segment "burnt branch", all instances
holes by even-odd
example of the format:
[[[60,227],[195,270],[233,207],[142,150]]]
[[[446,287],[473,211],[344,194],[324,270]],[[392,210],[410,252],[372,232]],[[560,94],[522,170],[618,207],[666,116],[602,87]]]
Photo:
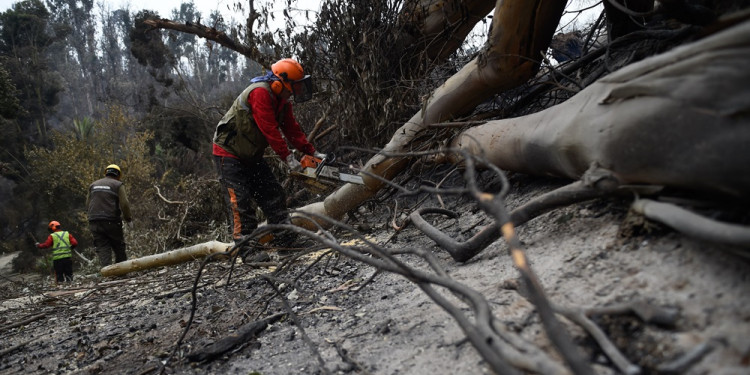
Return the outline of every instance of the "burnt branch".
[[[196,352],[187,355],[188,360],[192,362],[208,362],[213,360],[236,347],[241,345],[257,337],[258,334],[263,331],[271,324],[281,319],[285,314],[281,313],[277,313],[266,318],[249,323],[241,327],[235,332],[213,344]]]
[[[510,220],[515,226],[519,226],[536,217],[557,208],[609,195],[613,192],[617,185],[616,179],[610,174],[602,170],[592,169],[583,180],[575,182],[540,196],[522,206],[517,208],[510,213]],[[409,218],[412,223],[451,255],[457,262],[465,262],[477,255],[485,248],[501,237],[500,224],[496,222],[484,228],[467,241],[463,242],[456,241],[433,226],[421,217],[425,214],[443,214],[454,218],[458,215],[446,209],[432,208],[423,208],[412,213]]]
[[[188,24],[184,24],[165,19],[148,19],[143,22],[155,29],[168,29],[195,35],[217,43],[224,47],[228,48],[256,61],[263,66],[270,66],[269,56],[262,54],[255,45],[249,46],[236,41],[228,36],[222,31],[217,30],[216,28],[192,23]]]
[[[631,207],[633,211],[653,220],[660,222],[680,232],[692,237],[707,241],[736,246],[746,249],[750,248],[750,228],[744,226],[716,221],[705,217],[675,205],[646,199],[639,199],[634,202]]]

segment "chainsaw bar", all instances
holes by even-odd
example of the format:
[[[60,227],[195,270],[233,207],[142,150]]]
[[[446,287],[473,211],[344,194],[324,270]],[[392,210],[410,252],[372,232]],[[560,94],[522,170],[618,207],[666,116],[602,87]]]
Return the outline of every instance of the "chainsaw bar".
[[[317,180],[323,179],[364,185],[363,176],[341,172],[339,168],[328,165],[327,164],[333,160],[321,159],[307,155],[302,158],[301,163],[304,169],[299,174],[305,177]]]

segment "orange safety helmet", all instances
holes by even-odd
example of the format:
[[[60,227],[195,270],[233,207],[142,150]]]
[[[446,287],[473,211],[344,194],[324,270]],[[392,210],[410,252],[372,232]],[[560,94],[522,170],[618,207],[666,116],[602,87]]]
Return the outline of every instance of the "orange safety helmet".
[[[284,88],[294,95],[295,102],[302,102],[308,100],[312,97],[312,83],[309,75],[305,75],[302,66],[295,60],[290,58],[286,58],[274,63],[271,67],[272,73],[281,80],[271,82],[271,90],[278,96]]]
[[[55,231],[59,229],[61,225],[58,221],[52,221],[48,224],[48,227],[51,231]]]

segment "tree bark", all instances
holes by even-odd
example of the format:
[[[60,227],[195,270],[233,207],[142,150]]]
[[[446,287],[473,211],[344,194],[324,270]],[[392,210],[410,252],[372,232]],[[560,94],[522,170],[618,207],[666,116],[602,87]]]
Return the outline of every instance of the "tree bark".
[[[417,51],[426,51],[425,56],[433,63],[438,63],[445,60],[460,47],[467,35],[471,32],[475,25],[490,13],[495,6],[492,1],[482,0],[415,0],[413,5],[406,5],[404,11],[401,12],[400,23],[405,26],[404,30],[410,30],[417,26],[416,33],[412,34],[405,32],[401,35],[402,42],[396,45],[415,46]],[[413,63],[425,64],[424,60],[419,62],[413,60],[424,56],[419,54],[412,57]]]
[[[577,179],[594,163],[613,172],[622,184],[645,184],[662,185],[684,189],[723,193],[737,197],[750,198],[750,153],[746,150],[750,141],[750,76],[746,67],[750,57],[750,22],[746,22],[715,35],[626,67],[596,82],[565,102],[535,114],[512,119],[497,120],[466,130],[454,139],[451,146],[484,156],[492,163],[502,169],[538,175],[550,175]]]
[[[104,267],[100,271],[101,275],[107,277],[123,275],[132,272],[187,262],[195,259],[204,257],[210,254],[224,252],[230,248],[231,244],[217,241],[211,241],[199,244],[163,253],[125,261]]]

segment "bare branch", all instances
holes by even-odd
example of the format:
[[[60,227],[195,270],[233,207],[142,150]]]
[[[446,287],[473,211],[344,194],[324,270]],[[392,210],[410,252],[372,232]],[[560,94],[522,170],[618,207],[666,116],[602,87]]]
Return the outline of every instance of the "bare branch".
[[[205,26],[198,24],[184,24],[165,19],[148,19],[143,22],[156,29],[168,29],[193,34],[198,36],[215,42],[225,47],[235,51],[251,59],[256,61],[263,66],[271,66],[267,56],[261,53],[256,46],[248,46],[234,40],[228,36],[223,32],[211,27]]]

